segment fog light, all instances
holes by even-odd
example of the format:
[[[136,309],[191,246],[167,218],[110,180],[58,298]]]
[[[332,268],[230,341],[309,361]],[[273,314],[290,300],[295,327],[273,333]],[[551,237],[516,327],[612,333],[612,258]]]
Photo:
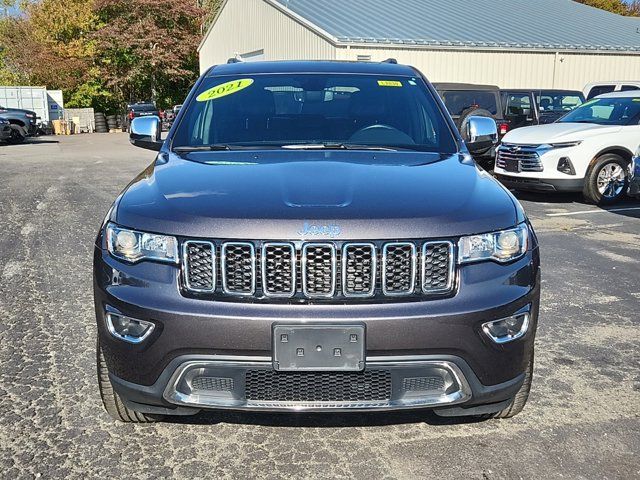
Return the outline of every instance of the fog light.
[[[132,344],[137,344],[142,342],[151,334],[154,329],[155,325],[151,322],[130,318],[119,314],[111,313],[106,313],[106,322],[108,330],[114,337]]]
[[[485,323],[482,326],[483,331],[496,343],[501,344],[507,343],[515,340],[523,336],[527,332],[529,324],[529,313],[525,312],[506,318]]]
[[[558,163],[557,170],[563,173],[570,175],[576,175],[576,173],[572,163],[569,157],[563,157],[559,159]]]

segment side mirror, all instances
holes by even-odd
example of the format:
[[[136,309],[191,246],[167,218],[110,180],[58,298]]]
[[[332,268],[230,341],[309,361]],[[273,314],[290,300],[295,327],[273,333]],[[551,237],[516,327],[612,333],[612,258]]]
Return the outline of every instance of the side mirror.
[[[493,118],[476,116],[472,116],[465,122],[463,135],[466,140],[467,147],[471,154],[486,151],[498,143],[498,134],[496,122]]]
[[[130,143],[135,146],[156,151],[160,150],[163,144],[161,137],[161,122],[159,117],[155,116],[148,116],[146,117],[139,117],[132,120],[130,127]]]

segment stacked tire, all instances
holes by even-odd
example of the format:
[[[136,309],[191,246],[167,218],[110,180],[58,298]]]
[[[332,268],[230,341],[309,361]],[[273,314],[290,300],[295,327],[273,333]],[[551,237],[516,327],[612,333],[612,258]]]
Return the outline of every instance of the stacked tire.
[[[95,131],[98,133],[108,133],[109,131],[107,120],[105,114],[100,112],[96,112],[94,115],[95,121]]]
[[[117,116],[115,115],[108,115],[107,117],[106,115],[107,125],[110,131],[113,130],[115,130],[117,127]]]

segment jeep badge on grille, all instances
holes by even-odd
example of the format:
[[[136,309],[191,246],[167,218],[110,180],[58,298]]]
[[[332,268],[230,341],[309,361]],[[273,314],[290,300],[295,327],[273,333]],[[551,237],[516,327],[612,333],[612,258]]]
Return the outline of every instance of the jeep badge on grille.
[[[334,224],[322,225],[310,224],[309,222],[305,222],[302,229],[298,233],[299,235],[304,236],[324,236],[332,238],[338,237],[341,233],[341,229],[338,225]]]

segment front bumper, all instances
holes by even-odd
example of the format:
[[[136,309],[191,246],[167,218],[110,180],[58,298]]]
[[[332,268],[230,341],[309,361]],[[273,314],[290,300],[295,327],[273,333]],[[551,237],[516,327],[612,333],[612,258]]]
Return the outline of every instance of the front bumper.
[[[370,304],[264,304],[212,301],[185,297],[180,292],[178,267],[172,265],[144,262],[134,265],[121,263],[96,246],[94,260],[94,294],[99,338],[114,387],[128,406],[135,410],[150,413],[194,413],[203,408],[224,408],[254,410],[390,410],[406,408],[455,406],[467,408],[503,402],[514,396],[522,382],[533,349],[540,295],[538,246],[521,259],[506,266],[488,262],[466,265],[460,269],[458,291],[454,297],[417,302]],[[247,394],[245,381],[248,370],[272,376],[271,352],[273,324],[335,324],[355,321],[366,325],[366,372],[389,372],[391,394],[362,401],[335,402],[332,396],[321,402],[265,400]],[[130,317],[154,322],[156,327],[148,339],[140,345],[131,345],[113,337],[105,326],[105,310],[108,306]],[[482,323],[511,315],[524,308],[530,308],[531,321],[527,334],[511,343],[496,345],[482,331]],[[190,382],[197,376],[217,379],[233,379],[233,389],[227,380],[206,381],[226,388],[209,391],[194,391]],[[407,379],[432,378],[438,387],[429,391],[404,389]]]
[[[529,177],[522,175],[507,175],[496,172],[495,176],[505,186],[510,189],[526,191],[549,192],[579,192],[583,190],[584,186],[584,179],[556,179]]]

